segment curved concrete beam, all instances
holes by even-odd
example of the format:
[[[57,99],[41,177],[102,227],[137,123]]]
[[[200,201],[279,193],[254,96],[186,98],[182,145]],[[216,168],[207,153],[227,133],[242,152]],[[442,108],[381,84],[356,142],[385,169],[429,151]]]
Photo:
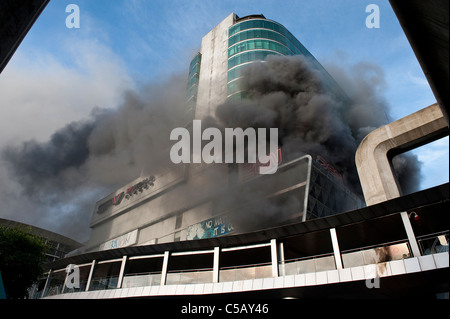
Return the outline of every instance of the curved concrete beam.
[[[356,153],[356,164],[360,180],[366,203],[368,206],[394,198],[401,196],[401,191],[398,186],[397,181],[392,169],[391,161],[392,157],[396,155],[418,147],[442,137],[448,135],[448,128],[447,123],[438,104],[434,104],[419,111],[377,129],[368,134],[363,140],[359,146]]]

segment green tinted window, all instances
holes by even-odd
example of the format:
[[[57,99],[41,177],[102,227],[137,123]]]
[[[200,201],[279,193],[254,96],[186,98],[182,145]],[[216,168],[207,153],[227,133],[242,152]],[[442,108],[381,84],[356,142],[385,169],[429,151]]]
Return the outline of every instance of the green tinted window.
[[[235,80],[227,84],[227,93],[228,95],[233,94],[239,91],[246,90],[246,88],[243,83],[242,78]]]
[[[290,54],[297,54],[310,55],[308,51],[304,47],[300,45],[300,48],[292,43],[290,40],[283,35],[274,31],[266,30],[260,30],[254,29],[256,30],[247,30],[237,34],[230,38],[229,39],[229,57],[233,54],[230,50],[239,50],[233,47],[236,46],[240,46],[242,41],[244,41],[257,38],[268,39],[278,42],[284,45],[289,48],[293,52]]]
[[[229,47],[240,41],[248,39],[257,37],[261,37],[273,39],[270,35],[270,37],[266,36],[267,32],[275,32],[280,34],[289,40],[292,45],[297,48],[298,54],[303,54],[307,56],[312,56],[306,49],[287,29],[280,25],[274,22],[267,20],[260,20],[256,19],[254,20],[248,20],[237,24],[229,28]],[[264,31],[260,30],[251,30],[254,29],[259,29],[269,29]],[[286,45],[286,43],[276,40]]]
[[[260,39],[256,40],[248,40],[237,44],[230,48],[228,53],[230,57],[241,52],[251,50],[258,49],[262,49],[273,50],[278,52],[284,55],[294,55],[295,53],[291,50],[285,46],[279,43],[273,41],[271,40]]]
[[[193,96],[196,96],[197,94],[198,89],[198,85],[193,85],[193,86],[189,88],[187,94],[187,98],[189,98]]]
[[[190,74],[190,78],[193,74],[201,72],[200,71],[200,64],[196,64],[190,69],[189,76]]]
[[[190,64],[190,65],[189,69],[191,70],[194,66],[194,65],[198,63],[199,65],[201,61],[201,55],[199,52],[193,59]]]
[[[248,94],[250,94],[246,91],[240,91],[228,96],[227,99],[231,101],[241,100],[249,97]]]
[[[231,36],[236,33],[241,31],[244,30],[255,28],[264,28],[273,30],[277,31],[281,30],[285,28],[278,24],[268,20],[256,19],[251,19],[253,20],[248,20],[237,24],[229,28],[229,36]]]
[[[282,54],[276,52],[270,51],[258,50],[260,51],[248,51],[241,54],[236,55],[228,60],[228,69],[230,69],[238,65],[249,62],[265,60],[268,55],[280,55]]]
[[[197,74],[199,73],[195,74],[189,79],[188,83],[188,87],[190,87],[194,84],[198,84],[199,80],[199,74]]]
[[[228,82],[229,82],[236,78],[240,77],[241,76],[244,69],[245,69],[246,65],[243,65],[236,67],[228,71],[227,83]]]

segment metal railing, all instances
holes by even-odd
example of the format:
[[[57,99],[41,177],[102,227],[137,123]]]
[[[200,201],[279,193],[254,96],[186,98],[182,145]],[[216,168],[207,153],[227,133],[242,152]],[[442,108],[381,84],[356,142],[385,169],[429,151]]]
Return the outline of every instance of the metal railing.
[[[118,287],[126,288],[161,285],[161,281],[167,285],[211,283],[214,281],[214,268],[200,268],[198,269],[176,270],[167,271],[165,280],[161,280],[162,270],[149,272],[131,273],[124,273],[121,285],[118,284],[119,279],[118,275],[99,278],[93,277],[89,286],[86,290],[87,283],[83,277],[79,288],[63,288],[65,275],[64,269],[56,270],[48,276],[49,284],[44,294],[40,291],[36,291],[35,295],[39,297],[45,297],[59,294],[89,290],[90,291],[97,290],[114,289]],[[344,269],[345,268],[381,263],[393,260],[399,260],[412,257],[411,249],[407,239],[401,240],[388,242],[346,250],[340,252]],[[311,273],[336,269],[335,257],[333,252],[323,254],[278,261],[278,270],[279,276],[284,276],[298,274]],[[224,282],[273,277],[273,265],[271,261],[262,263],[232,266],[228,267],[218,267],[218,282]],[[431,254],[448,251],[449,230],[416,237],[422,254]]]

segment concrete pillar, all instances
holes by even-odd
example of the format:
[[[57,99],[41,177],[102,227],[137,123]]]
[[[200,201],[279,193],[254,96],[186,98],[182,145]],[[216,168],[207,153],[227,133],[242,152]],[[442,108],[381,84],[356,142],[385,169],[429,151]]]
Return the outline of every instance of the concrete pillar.
[[[277,243],[276,239],[272,239],[270,243],[271,245],[271,251],[272,269],[272,277],[277,277],[279,276],[278,267],[278,260],[277,247]]]
[[[61,291],[61,294],[65,294],[64,293],[66,286],[68,278],[69,272],[68,270],[70,265],[68,265],[67,267],[66,265],[65,272],[66,273],[65,276],[64,283],[63,283]]]
[[[122,283],[125,269],[126,266],[127,256],[123,256],[120,270],[118,278],[117,287],[117,288],[121,288],[122,287]]]
[[[85,291],[89,291],[89,290],[91,283],[93,275],[96,265],[96,260],[93,260],[91,264],[90,272],[89,273],[87,282]]]
[[[220,251],[220,247],[214,247],[213,272],[213,283],[218,283],[219,281],[219,265]]]
[[[335,228],[331,228],[330,230],[330,234],[332,242],[334,256],[336,267],[336,269],[343,269],[343,267],[340,250],[338,243],[337,235],[336,232]]]
[[[284,276],[286,275],[285,268],[285,264],[284,247],[284,243],[282,242],[280,242],[278,246],[278,252],[280,265],[279,266],[279,274],[280,276]]]
[[[50,270],[46,280],[43,290],[41,298],[46,296],[48,288],[49,288],[50,282],[52,278],[53,272],[53,271],[51,268]]]
[[[169,257],[170,253],[169,251],[165,251],[164,254],[163,264],[161,276],[161,280],[160,285],[165,285],[166,281],[168,265]]]
[[[399,215],[401,215],[402,220],[408,239],[412,252],[414,257],[418,257],[421,256],[421,253],[411,224],[407,212],[403,212]]]

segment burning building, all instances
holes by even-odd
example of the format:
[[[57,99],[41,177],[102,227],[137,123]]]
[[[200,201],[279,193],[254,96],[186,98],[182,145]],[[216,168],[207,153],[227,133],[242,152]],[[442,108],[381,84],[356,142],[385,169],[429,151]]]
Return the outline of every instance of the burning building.
[[[345,297],[428,297],[448,291],[448,281],[443,279],[448,269],[448,229],[444,219],[448,210],[448,184],[408,195],[401,196],[360,208],[358,175],[354,167],[356,150],[367,133],[383,123],[376,115],[383,110],[361,86],[349,99],[315,60],[283,26],[260,15],[239,18],[233,13],[203,38],[201,50],[192,61],[189,74],[188,101],[181,126],[188,128],[193,117],[220,129],[228,127],[278,127],[280,148],[274,156],[278,168],[276,174],[258,175],[260,163],[214,164],[179,164],[169,163],[144,171],[140,177],[97,202],[91,219],[92,237],[85,247],[86,253],[72,255],[48,265],[48,272],[36,297],[61,298],[142,298],[205,295],[248,297],[304,298]],[[362,175],[361,182],[371,185],[371,174],[380,175],[393,169],[389,166],[383,171]],[[423,217],[419,224],[407,218],[417,215]],[[392,123],[396,127],[410,128],[401,121]],[[365,189],[366,203],[373,199]],[[367,144],[359,153],[366,154]]]
[[[259,86],[258,79],[271,87],[260,73],[268,73],[272,81],[278,81],[276,90],[289,91],[285,86],[288,81],[259,68],[281,63],[294,64],[297,71],[295,82],[301,87],[292,89],[310,96],[321,91],[336,100],[345,101],[349,99],[322,66],[290,32],[280,24],[261,15],[254,15],[240,18],[235,14],[231,14],[203,38],[200,51],[191,62],[189,69],[185,126],[189,128],[189,120],[198,119],[220,129],[226,126],[237,127],[277,127],[282,131],[281,146],[269,165],[278,165],[278,171],[272,175],[258,175],[259,163],[223,164],[179,164],[167,163],[164,167],[141,177],[104,198],[96,204],[91,221],[92,235],[85,249],[91,251],[205,238],[248,232],[326,216],[361,207],[363,202],[346,186],[345,177],[339,168],[325,159],[330,154],[314,147],[303,149],[296,148],[298,141],[292,143],[292,137],[299,136],[291,126],[292,117],[285,120],[274,120],[274,112],[283,117],[284,110],[268,109],[265,93],[270,92],[270,88]],[[298,60],[266,60],[271,56],[298,56]],[[240,113],[245,113],[248,119],[236,121]],[[240,108],[229,116],[229,108]],[[253,121],[258,116],[261,122]]]

